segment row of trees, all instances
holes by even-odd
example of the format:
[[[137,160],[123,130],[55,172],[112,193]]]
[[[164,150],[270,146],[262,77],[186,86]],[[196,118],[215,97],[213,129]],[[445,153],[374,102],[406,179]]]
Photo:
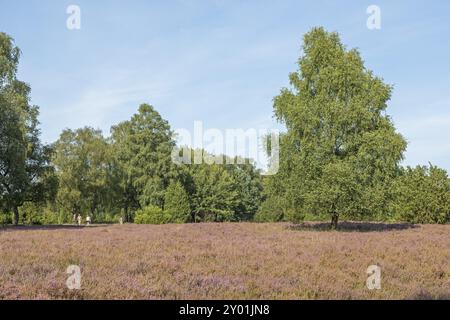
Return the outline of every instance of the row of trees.
[[[54,164],[59,185],[54,202],[50,204],[57,210],[64,211],[69,218],[75,214],[88,214],[96,221],[109,221],[122,217],[127,221],[132,222],[136,212],[146,215],[151,215],[154,222],[233,221],[245,219],[256,212],[262,197],[262,182],[258,171],[250,161],[238,166],[201,165],[191,166],[179,166],[172,161],[172,152],[175,146],[173,135],[169,125],[151,105],[143,104],[131,119],[112,127],[110,138],[105,138],[100,131],[88,127],[76,130],[65,130],[52,147],[53,151],[52,163]]]
[[[358,51],[345,49],[337,33],[329,33],[321,28],[316,28],[304,36],[303,54],[299,60],[299,70],[290,75],[291,89],[285,88],[274,100],[275,115],[287,128],[280,141],[280,168],[277,175],[264,178],[248,158],[240,165],[177,165],[172,159],[172,152],[176,146],[170,126],[151,105],[143,104],[130,119],[112,127],[109,138],[104,136],[101,131],[87,127],[75,130],[64,130],[57,141],[49,146],[43,146],[39,141],[38,107],[30,104],[30,88],[16,78],[20,53],[9,36],[0,32],[0,212],[7,213],[0,216],[5,223],[11,215],[13,223],[66,223],[72,221],[75,214],[88,215],[96,222],[113,222],[121,217],[126,221],[140,223],[176,223],[210,221],[240,221],[254,218],[258,221],[288,221],[297,222],[313,217],[331,219],[334,229],[341,218],[352,219],[403,220],[419,223],[445,223],[450,221],[450,181],[445,170],[434,167],[401,168],[400,164],[406,147],[405,139],[396,131],[385,111],[393,89],[365,68]],[[209,156],[204,150],[189,150],[193,152]]]
[[[240,165],[209,165],[181,166],[172,161],[172,151],[175,146],[173,135],[167,122],[149,105],[143,104],[131,119],[111,128],[110,138],[105,138],[100,131],[87,127],[75,130],[64,130],[57,141],[46,148],[50,149],[49,165],[52,169],[48,187],[53,190],[45,197],[36,197],[39,201],[25,198],[12,207],[5,202],[4,209],[17,212],[13,223],[18,223],[19,216],[26,223],[60,223],[73,221],[74,215],[90,216],[95,222],[116,222],[120,217],[129,222],[133,221],[136,213],[152,216],[149,221],[166,222],[237,221],[251,218],[258,208],[262,198],[262,180],[259,172],[249,160]]]
[[[87,127],[75,130],[64,130],[56,142],[45,147],[39,141],[38,116],[38,107],[30,105],[30,88],[16,77],[20,52],[8,35],[0,32],[0,209],[2,220],[7,221],[12,212],[12,223],[62,223],[72,221],[75,214],[88,215],[95,221],[114,221],[121,217],[132,222],[136,213],[161,212],[158,218],[152,217],[152,221],[167,222],[216,221],[236,221],[250,218],[257,210],[262,199],[262,180],[259,172],[250,160],[245,160],[243,165],[231,166],[208,165],[180,166],[172,162],[172,152],[175,146],[172,130],[169,125],[152,106],[145,104],[140,106],[137,113],[129,120],[112,127],[110,137],[105,138],[99,130]],[[195,150],[207,156],[204,150]]]

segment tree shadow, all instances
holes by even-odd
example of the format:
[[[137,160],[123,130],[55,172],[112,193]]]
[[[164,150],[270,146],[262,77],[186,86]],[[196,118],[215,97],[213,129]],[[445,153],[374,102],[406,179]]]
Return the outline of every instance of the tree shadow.
[[[353,232],[377,232],[394,231],[412,229],[420,226],[408,223],[393,223],[371,222],[365,222],[343,221],[338,224],[338,228],[336,230],[332,230],[330,222],[305,222],[300,224],[290,225],[287,227],[292,230],[305,231],[330,231]]]
[[[45,230],[49,231],[56,230],[78,230],[94,228],[100,227],[106,225],[88,225],[90,226],[84,225],[79,226],[77,225],[20,225],[18,226],[8,225],[6,226],[0,226],[0,232],[5,231],[36,231]]]

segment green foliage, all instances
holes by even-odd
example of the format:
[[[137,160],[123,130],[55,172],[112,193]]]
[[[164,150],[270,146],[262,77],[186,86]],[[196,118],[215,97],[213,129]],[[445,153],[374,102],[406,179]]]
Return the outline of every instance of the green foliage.
[[[254,222],[278,222],[283,221],[285,217],[285,213],[283,209],[283,205],[280,202],[278,198],[272,197],[262,203],[261,207],[258,211],[254,216]]]
[[[38,107],[30,104],[30,89],[28,85],[18,80],[16,76],[20,53],[19,49],[15,47],[12,39],[4,33],[0,33],[0,210],[12,211],[14,215],[14,224],[18,224],[19,220],[18,208],[26,201],[33,201],[42,202],[50,189],[46,184],[46,180],[51,174],[52,168],[49,164],[51,150],[40,143],[39,136]]]
[[[140,207],[144,207],[150,204],[163,207],[165,191],[171,179],[175,177],[173,165],[171,159],[171,154],[174,143],[169,125],[151,105],[141,104],[138,112],[128,121],[123,122],[111,128],[113,147],[113,152],[117,166],[118,185],[120,189],[120,197],[121,205],[128,218],[130,212]]]
[[[171,157],[174,144],[168,124],[150,105],[141,105],[138,114],[134,115],[130,121],[126,121],[112,128],[112,141],[105,140],[100,131],[89,128],[74,130],[65,130],[55,144],[53,161],[57,169],[59,184],[57,199],[57,207],[71,214],[89,214],[98,222],[110,221],[113,216],[122,215],[126,221],[131,221],[136,210],[151,205],[166,209],[164,213],[172,216],[171,222],[180,223],[191,221],[238,221],[252,217],[260,205],[262,197],[262,186],[260,173],[247,159],[239,165],[207,165],[209,164],[174,166]]]
[[[49,207],[48,210],[56,215],[57,215],[58,219],[57,218],[58,224],[62,224],[69,223],[71,224],[74,223],[73,216],[73,214],[68,212],[61,208],[58,209],[56,205],[53,207]]]
[[[184,187],[190,199],[191,210],[192,214],[191,221],[199,222],[206,221],[235,221],[250,220],[258,209],[262,200],[262,193],[263,187],[260,172],[249,159],[236,158],[232,159],[222,155],[215,156],[203,150],[188,149],[192,158],[196,155],[203,158],[203,163],[199,164],[186,164],[177,166],[177,179]],[[207,160],[213,158],[223,161],[223,164],[209,164]]]
[[[101,132],[88,127],[74,131],[70,130],[64,130],[57,141],[54,145],[55,154],[54,152],[53,162],[56,167],[60,185],[57,196],[57,204],[64,210],[73,214],[89,214],[92,218],[96,219],[99,212],[108,212],[114,209],[116,205],[117,193],[113,178],[113,161],[108,142],[103,137]]]
[[[236,205],[233,211],[238,220],[251,219],[258,210],[261,204],[263,196],[263,188],[261,175],[259,170],[247,159],[244,164],[237,164],[227,165],[227,170],[231,175],[234,181],[235,189],[238,195]]]
[[[50,208],[44,205],[39,204],[35,202],[25,202],[19,209],[19,223],[27,225],[42,225],[61,224],[65,221],[61,221],[60,216],[56,213]]]
[[[8,224],[12,223],[11,214],[10,214],[3,212],[0,211],[0,226],[4,226]]]
[[[303,55],[299,60],[299,71],[290,75],[292,90],[284,88],[274,100],[275,116],[287,126],[287,133],[281,137],[280,168],[279,174],[269,180],[268,198],[283,197],[283,202],[293,221],[301,220],[306,214],[326,215],[330,216],[335,227],[339,216],[354,217],[386,211],[388,202],[379,200],[387,199],[390,186],[398,170],[398,164],[407,145],[401,135],[397,133],[389,117],[384,114],[391,95],[391,88],[365,68],[357,50],[346,50],[336,33],[329,33],[321,28],[315,28],[304,36]]]
[[[431,165],[429,167],[423,166],[418,166],[415,168],[407,167],[396,180],[394,187],[394,192],[393,211],[398,219],[414,223],[445,223],[450,222],[450,181],[446,171],[435,166]]]
[[[25,224],[28,225],[40,225],[42,221],[41,220],[41,208],[36,204],[32,202],[26,202],[20,207],[19,208],[19,223]]]
[[[166,191],[165,196],[164,207],[164,211],[171,216],[171,222],[176,223],[184,223],[189,221],[191,217],[191,211],[189,199],[188,195],[181,183],[178,181],[172,181]]]
[[[146,207],[137,211],[134,218],[134,222],[137,224],[163,224],[170,223],[172,218],[172,217],[169,213],[165,212],[159,207],[152,205],[150,205]]]
[[[40,221],[42,225],[62,224],[67,222],[62,219],[62,218],[60,214],[54,211],[47,207],[43,207],[41,213],[41,217]]]
[[[324,164],[319,178],[311,181],[311,189],[304,196],[304,207],[308,213],[318,215],[329,210],[329,214],[337,213],[345,217],[352,217],[359,213],[356,206],[356,202],[359,196],[362,191],[357,184],[357,178],[350,163],[340,160]]]
[[[117,222],[121,216],[127,221],[157,224],[167,223],[237,221],[252,219],[262,222],[291,221],[296,223],[306,219],[331,218],[335,227],[340,217],[363,220],[405,220],[416,223],[447,223],[450,219],[450,192],[449,179],[445,171],[434,166],[400,169],[399,164],[406,146],[403,137],[397,133],[386,111],[392,88],[366,68],[357,50],[347,50],[336,33],[330,33],[321,28],[315,28],[304,36],[303,53],[298,62],[299,70],[289,75],[291,88],[284,88],[274,99],[274,114],[287,128],[280,141],[280,164],[278,174],[263,179],[259,171],[249,159],[234,159],[239,165],[213,164],[174,165],[171,157],[175,144],[170,126],[151,105],[142,104],[132,118],[111,128],[111,138],[105,139],[100,131],[88,127],[76,130],[64,130],[53,146],[43,146],[39,139],[38,107],[30,104],[30,87],[16,78],[20,52],[10,37],[0,32],[0,213],[0,224],[12,223],[38,224],[73,223],[73,214],[90,215],[95,222]],[[222,155],[212,155],[203,150],[188,150],[192,154],[197,151],[205,159],[219,158],[231,160]]]
[[[202,165],[194,165],[192,169],[192,174],[194,185],[194,191],[192,195],[192,202],[195,222],[229,221],[238,220],[234,214],[238,201],[238,195],[236,191],[236,186],[233,178],[223,165],[211,164],[213,165],[204,164]]]

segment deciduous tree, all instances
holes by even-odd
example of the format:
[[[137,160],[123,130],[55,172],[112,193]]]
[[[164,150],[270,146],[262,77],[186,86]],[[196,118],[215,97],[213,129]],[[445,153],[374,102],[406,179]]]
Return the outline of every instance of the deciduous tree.
[[[175,143],[172,137],[172,132],[168,123],[151,105],[142,104],[136,114],[129,120],[112,127],[112,140],[116,162],[120,176],[119,182],[122,193],[122,205],[126,215],[130,219],[129,212],[152,204],[163,208],[165,191],[171,179],[175,177],[171,155]]]
[[[52,189],[47,183],[54,180],[50,179],[53,167],[49,164],[51,149],[42,145],[39,138],[40,132],[38,127],[39,123],[37,118],[39,113],[39,107],[30,104],[30,88],[26,83],[19,81],[16,77],[20,54],[20,50],[15,46],[13,40],[6,34],[0,32],[0,207],[7,211],[12,211],[14,215],[13,223],[18,225],[19,217],[19,207],[26,201],[44,201],[44,197],[51,194]]]
[[[54,145],[55,153],[53,160],[59,179],[59,188],[57,198],[58,205],[73,214],[89,214],[93,218],[102,213],[110,212],[114,209],[117,196],[112,174],[114,165],[110,150],[110,146],[100,131],[89,127],[85,127],[74,131],[68,129],[63,131],[60,137]]]
[[[298,62],[299,70],[289,75],[292,88],[284,88],[274,100],[275,115],[287,128],[287,133],[282,136],[280,172],[279,178],[275,177],[272,183],[279,184],[280,177],[285,186],[278,189],[281,194],[275,195],[283,197],[291,215],[290,219],[294,221],[301,220],[306,213],[329,215],[335,229],[340,216],[354,217],[362,214],[367,215],[386,210],[389,188],[398,170],[398,165],[406,146],[403,137],[397,133],[386,111],[392,88],[366,68],[357,49],[347,50],[336,33],[330,33],[321,28],[314,28],[304,36],[303,53]]]

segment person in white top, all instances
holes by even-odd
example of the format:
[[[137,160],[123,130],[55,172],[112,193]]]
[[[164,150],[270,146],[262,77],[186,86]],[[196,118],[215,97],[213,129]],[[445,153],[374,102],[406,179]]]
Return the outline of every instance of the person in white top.
[[[88,226],[89,224],[90,226],[91,220],[90,216],[87,216],[86,219],[86,223]]]
[[[80,214],[78,214],[77,218],[78,226],[80,226],[82,222],[82,218]]]

